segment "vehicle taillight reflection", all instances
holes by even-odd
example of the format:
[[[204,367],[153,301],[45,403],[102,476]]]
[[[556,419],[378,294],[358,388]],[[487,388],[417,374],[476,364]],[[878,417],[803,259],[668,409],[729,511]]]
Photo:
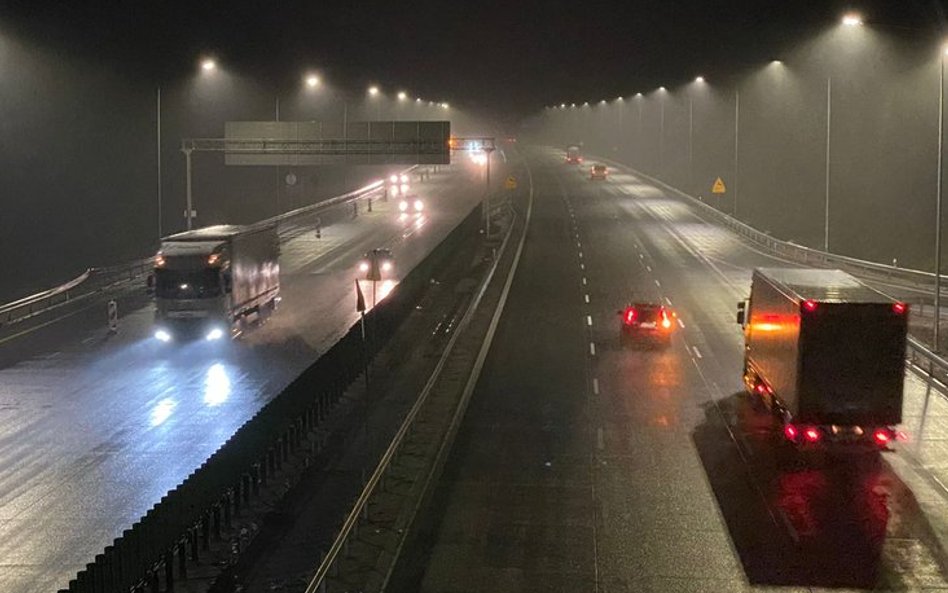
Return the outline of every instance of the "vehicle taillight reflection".
[[[625,313],[625,320],[626,324],[633,324],[637,316],[637,311],[633,308],[628,308]]]
[[[815,427],[809,427],[803,430],[804,439],[809,442],[814,443],[819,441],[821,437],[820,431]]]

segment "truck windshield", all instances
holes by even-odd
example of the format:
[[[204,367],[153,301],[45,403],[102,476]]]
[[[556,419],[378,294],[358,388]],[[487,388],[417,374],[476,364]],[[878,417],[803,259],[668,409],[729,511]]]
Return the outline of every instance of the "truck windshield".
[[[197,270],[184,270],[164,269],[156,270],[155,294],[158,298],[175,299],[192,299],[218,297],[221,293],[221,284],[219,270],[214,268],[205,268]]]

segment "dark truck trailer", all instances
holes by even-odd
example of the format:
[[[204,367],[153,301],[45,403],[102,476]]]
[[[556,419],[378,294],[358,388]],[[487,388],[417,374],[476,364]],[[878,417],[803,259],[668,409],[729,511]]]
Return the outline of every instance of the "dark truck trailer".
[[[873,289],[841,270],[791,268],[756,269],[753,274],[750,299],[738,305],[738,320],[744,328],[745,340],[744,382],[748,390],[760,397],[783,423],[784,433],[789,440],[803,444],[825,441],[864,442],[885,446],[897,435],[892,426],[901,423],[905,356],[908,325],[908,306]]]
[[[171,235],[162,239],[161,248],[156,256],[153,284],[156,305],[155,318],[155,336],[162,341],[169,341],[177,337],[201,336],[213,340],[238,333],[249,316],[269,314],[275,309],[280,287],[279,272],[279,239],[274,227],[217,225]]]

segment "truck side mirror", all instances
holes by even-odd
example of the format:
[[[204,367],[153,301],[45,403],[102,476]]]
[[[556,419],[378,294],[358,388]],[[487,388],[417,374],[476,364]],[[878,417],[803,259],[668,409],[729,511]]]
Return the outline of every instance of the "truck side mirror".
[[[737,309],[737,314],[736,319],[737,323],[743,326],[745,324],[746,308],[746,301],[738,302]]]

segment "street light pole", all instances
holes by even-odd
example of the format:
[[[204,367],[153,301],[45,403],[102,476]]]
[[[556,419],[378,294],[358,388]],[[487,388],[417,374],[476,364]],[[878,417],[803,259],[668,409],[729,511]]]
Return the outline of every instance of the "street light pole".
[[[664,169],[664,157],[663,153],[664,145],[664,135],[665,113],[665,103],[663,94],[659,94],[660,108],[660,126],[659,149],[659,168],[658,172],[659,176],[662,176]]]
[[[734,178],[732,186],[733,190],[733,216],[737,219],[738,213],[739,159],[739,134],[740,112],[740,97],[739,90],[735,90],[735,130],[734,153]]]
[[[161,159],[161,89],[159,85],[156,92],[156,156],[157,174],[156,178],[157,200],[157,221],[158,239],[160,240],[163,234],[162,229],[162,194]]]
[[[936,203],[935,256],[935,282],[934,305],[933,346],[936,352],[940,350],[939,340],[940,334],[940,313],[941,303],[940,299],[941,283],[941,252],[943,161],[944,119],[945,51],[940,57],[939,98],[937,167],[936,188]]]
[[[186,208],[187,206],[186,216],[187,230],[192,230],[192,214],[193,210],[192,203],[192,148],[183,148],[186,158]]]
[[[689,169],[688,182],[689,184],[688,191],[693,191],[694,187],[693,178],[693,116],[694,118],[693,110],[694,104],[693,97],[689,97],[689,125],[688,148],[688,165]]]
[[[830,213],[830,176],[831,170],[830,165],[832,109],[831,111],[832,89],[832,78],[827,76],[827,93],[826,118],[827,122],[826,129],[826,147],[825,170],[825,204],[824,227],[824,239],[823,250],[829,252],[829,235]]]

